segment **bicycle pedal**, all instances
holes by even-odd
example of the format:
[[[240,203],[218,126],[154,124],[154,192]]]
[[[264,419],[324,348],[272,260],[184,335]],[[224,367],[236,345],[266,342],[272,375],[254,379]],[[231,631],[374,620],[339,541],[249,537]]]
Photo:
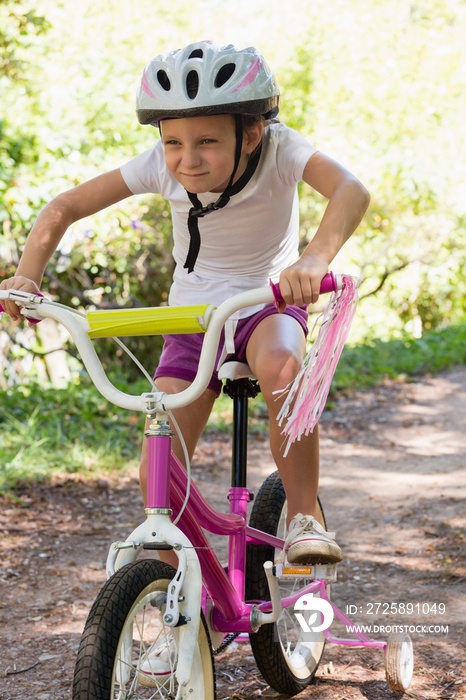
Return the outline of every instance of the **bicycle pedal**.
[[[277,578],[293,579],[291,578],[308,578],[314,580],[324,580],[330,582],[336,582],[337,578],[337,564],[331,564],[297,565],[289,564],[283,564],[283,563],[275,565],[273,572]]]

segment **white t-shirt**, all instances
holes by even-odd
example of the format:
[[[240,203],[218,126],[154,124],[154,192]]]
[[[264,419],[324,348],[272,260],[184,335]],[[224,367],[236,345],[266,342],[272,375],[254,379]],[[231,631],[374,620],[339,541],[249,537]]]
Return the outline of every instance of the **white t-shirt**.
[[[198,220],[201,240],[200,250],[193,272],[189,273],[184,267],[190,240],[187,221],[191,203],[184,188],[169,172],[165,164],[162,141],[158,141],[155,146],[132,159],[121,167],[121,173],[128,187],[134,194],[159,193],[169,201],[172,213],[174,246],[173,255],[176,265],[169,300],[170,305],[209,303],[217,305],[239,292],[267,285],[269,280],[277,281],[281,271],[298,259],[299,219],[297,184],[302,179],[305,166],[316,150],[306,139],[282,123],[272,123],[265,129],[261,157],[255,173],[243,190],[233,196],[225,207]],[[204,206],[218,199],[219,194],[211,192],[197,195]],[[240,316],[247,316],[258,310],[255,306],[244,311]]]

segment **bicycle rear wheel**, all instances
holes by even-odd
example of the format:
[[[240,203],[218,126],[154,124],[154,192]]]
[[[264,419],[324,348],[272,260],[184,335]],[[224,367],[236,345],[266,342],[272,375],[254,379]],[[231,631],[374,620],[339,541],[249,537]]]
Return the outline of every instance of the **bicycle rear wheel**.
[[[307,634],[304,642],[302,630],[292,609],[285,609],[279,621],[274,624],[265,624],[255,633],[250,635],[250,642],[257,665],[264,678],[273,689],[289,697],[297,694],[312,682],[324,650],[325,639],[322,633]],[[274,471],[263,483],[255,499],[250,519],[251,526],[271,534],[284,538],[286,529],[286,497],[279,473]],[[266,545],[256,545],[250,544],[247,549],[246,588],[246,600],[250,601],[270,599],[268,586],[263,567],[265,561],[277,561],[280,551]],[[306,579],[280,581],[281,598],[291,595],[306,584]],[[325,527],[324,515],[319,501],[321,524]]]
[[[178,696],[179,689],[175,674],[178,655],[179,630],[166,626],[163,621],[167,589],[175,573],[173,568],[157,560],[140,560],[123,567],[108,580],[100,592],[89,614],[79,648],[75,670],[72,700],[123,700],[127,698],[147,699],[152,698],[198,698],[202,700],[216,700],[214,663],[210,641],[205,621],[202,615],[190,682]]]

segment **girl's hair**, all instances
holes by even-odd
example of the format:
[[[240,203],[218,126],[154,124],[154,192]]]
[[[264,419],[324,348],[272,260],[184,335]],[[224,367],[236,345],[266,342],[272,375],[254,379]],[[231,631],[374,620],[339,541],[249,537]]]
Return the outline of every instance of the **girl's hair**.
[[[262,115],[241,115],[243,127],[246,131],[251,128],[255,127],[256,125],[261,124],[265,126],[267,122]]]

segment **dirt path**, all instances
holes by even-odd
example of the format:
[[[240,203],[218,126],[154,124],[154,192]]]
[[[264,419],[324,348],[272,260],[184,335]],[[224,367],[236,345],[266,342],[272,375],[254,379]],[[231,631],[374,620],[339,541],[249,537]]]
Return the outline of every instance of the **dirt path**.
[[[335,530],[346,555],[331,595],[340,606],[358,610],[355,622],[368,625],[410,624],[416,653],[415,677],[407,697],[428,700],[457,700],[466,698],[465,642],[466,634],[466,506],[466,367],[416,384],[390,383],[378,389],[340,398],[332,414],[322,420],[322,462],[321,491],[329,525]],[[35,487],[17,494],[18,501],[0,500],[0,700],[60,700],[69,699],[75,654],[87,612],[104,578],[104,563],[109,542],[127,534],[140,518],[140,500],[134,474],[118,480],[91,482],[67,480],[48,486]],[[398,697],[386,687],[381,652],[327,645],[316,683],[298,697],[322,700],[379,700]],[[218,700],[243,700],[278,697],[261,679],[247,644],[233,645],[217,659]],[[197,475],[209,491],[213,503],[225,504],[225,487],[229,478],[228,451],[224,441],[211,438],[202,445],[203,471]],[[252,490],[273,469],[265,442],[255,438],[250,446]],[[398,614],[375,614],[377,603],[397,602]],[[413,603],[415,612],[409,615],[401,612],[403,603]],[[385,639],[387,635],[375,631],[372,636]]]

